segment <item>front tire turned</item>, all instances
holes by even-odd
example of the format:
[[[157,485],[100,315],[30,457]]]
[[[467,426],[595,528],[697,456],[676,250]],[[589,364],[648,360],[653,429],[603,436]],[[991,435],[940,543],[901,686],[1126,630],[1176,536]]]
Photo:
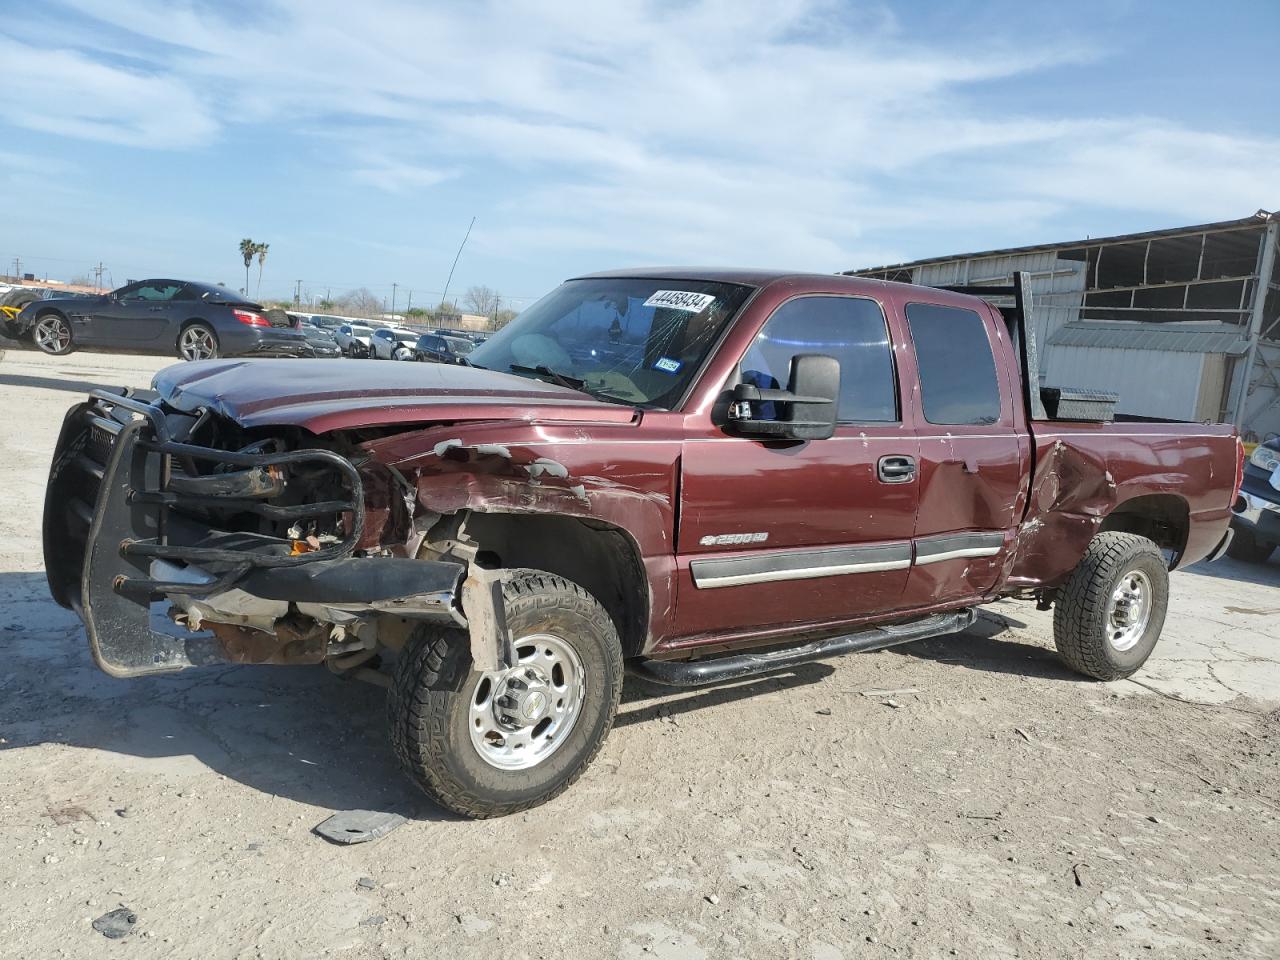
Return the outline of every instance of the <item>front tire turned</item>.
[[[440,806],[463,816],[478,819],[509,815],[550,801],[578,779],[598,752],[614,721],[624,676],[621,646],[614,624],[602,606],[579,585],[560,577],[532,570],[512,570],[503,581],[503,593],[507,619],[519,658],[515,667],[486,674],[473,668],[468,634],[460,629],[428,623],[416,628],[395,664],[387,705],[393,746],[404,771]]]
[[[1096,535],[1056,600],[1054,616],[1054,640],[1059,654],[1069,668],[1097,680],[1110,681],[1130,677],[1145,663],[1160,636],[1168,606],[1168,567],[1157,544],[1139,535],[1109,531]]]

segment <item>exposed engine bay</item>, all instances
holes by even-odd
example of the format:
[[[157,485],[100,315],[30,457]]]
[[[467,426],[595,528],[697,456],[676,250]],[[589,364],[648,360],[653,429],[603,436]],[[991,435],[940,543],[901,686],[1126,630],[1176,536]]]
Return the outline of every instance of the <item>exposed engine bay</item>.
[[[382,648],[399,649],[417,620],[446,621],[471,630],[476,661],[497,667],[506,656],[498,576],[480,567],[462,515],[415,514],[414,488],[392,468],[375,462],[356,445],[366,437],[337,433],[322,439],[297,428],[248,429],[204,410],[192,415],[168,408],[154,395],[99,392],[69,413],[55,458],[45,524],[50,583],[56,599],[76,609],[85,620],[95,657],[106,671],[125,677],[212,662],[292,664],[326,662],[338,670],[353,670]]]

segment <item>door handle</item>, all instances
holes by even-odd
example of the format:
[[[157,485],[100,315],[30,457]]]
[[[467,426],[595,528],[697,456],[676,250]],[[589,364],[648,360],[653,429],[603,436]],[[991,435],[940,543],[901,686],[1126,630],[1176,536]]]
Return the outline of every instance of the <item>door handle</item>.
[[[916,472],[916,462],[913,457],[902,455],[888,455],[880,458],[877,465],[877,474],[880,482],[893,484],[909,482],[914,479]]]
[[[147,309],[151,312],[162,312],[165,308],[161,306],[152,306]]]

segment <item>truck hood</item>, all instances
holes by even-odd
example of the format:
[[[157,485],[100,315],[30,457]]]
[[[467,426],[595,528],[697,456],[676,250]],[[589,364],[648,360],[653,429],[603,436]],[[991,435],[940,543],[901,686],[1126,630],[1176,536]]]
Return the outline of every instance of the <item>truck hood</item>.
[[[515,419],[626,424],[637,417],[633,407],[599,401],[575,390],[510,374],[461,365],[367,360],[233,359],[191,362],[168,367],[155,375],[152,386],[172,407],[191,412],[203,407],[248,427],[289,424],[318,433],[341,429],[427,422]]]

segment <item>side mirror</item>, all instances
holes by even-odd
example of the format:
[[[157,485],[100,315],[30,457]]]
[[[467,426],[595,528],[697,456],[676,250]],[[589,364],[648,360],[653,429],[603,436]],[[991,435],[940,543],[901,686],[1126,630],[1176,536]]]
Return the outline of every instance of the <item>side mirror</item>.
[[[839,362],[833,357],[816,354],[801,354],[793,357],[787,390],[762,388],[751,384],[738,384],[734,389],[729,415],[731,422],[742,435],[786,439],[810,440],[830,438],[834,434],[840,385]],[[759,407],[765,403],[772,404],[776,415],[771,418],[757,419]]]

